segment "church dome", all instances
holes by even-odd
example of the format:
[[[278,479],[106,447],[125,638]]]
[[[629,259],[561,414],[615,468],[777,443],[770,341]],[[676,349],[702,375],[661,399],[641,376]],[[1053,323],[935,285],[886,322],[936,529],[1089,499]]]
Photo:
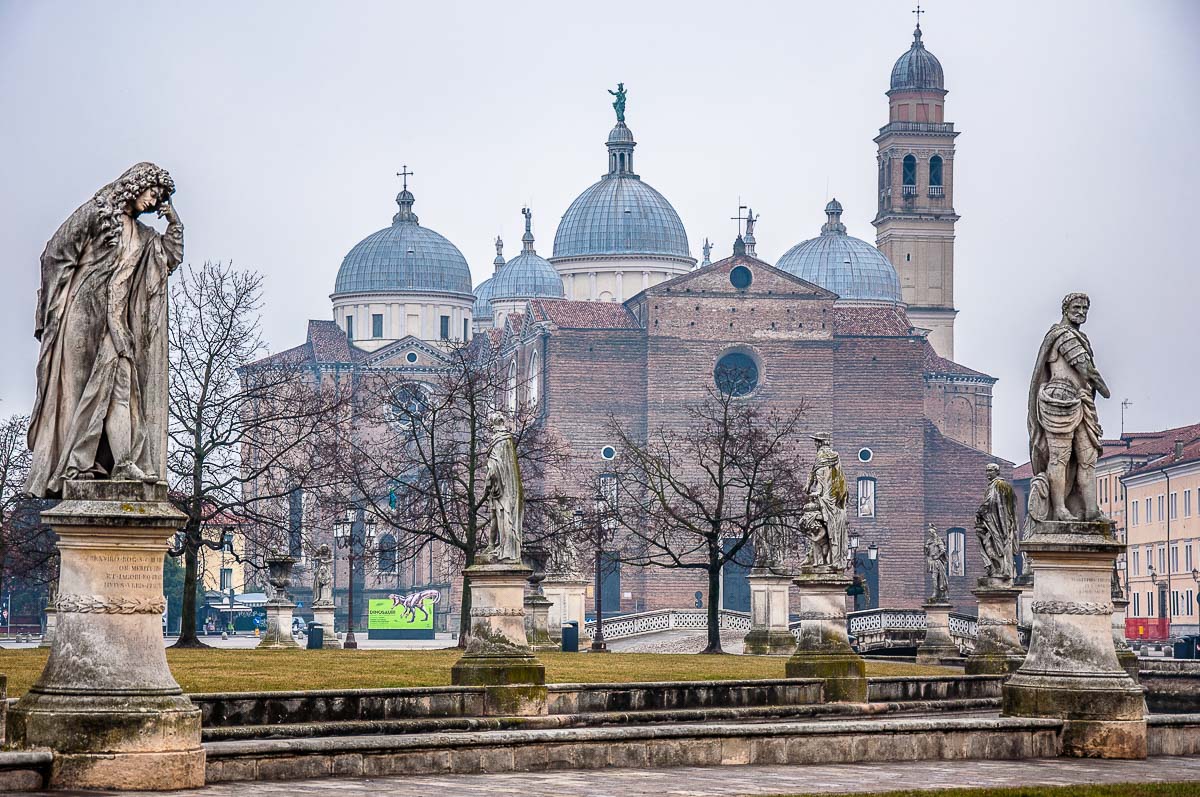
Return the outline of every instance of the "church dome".
[[[500,236],[495,239],[496,256],[493,262],[494,266],[493,276],[486,279],[475,288],[474,292],[476,299],[473,310],[473,319],[478,320],[489,320],[494,317],[491,305],[491,299],[493,295],[494,277],[506,264],[503,254],[503,242]]]
[[[582,193],[567,209],[557,229],[553,250],[553,258],[584,257],[602,255],[640,255],[676,257],[691,260],[685,229],[676,211],[664,197],[633,172],[633,150],[636,145],[629,127],[621,120],[610,132],[607,143],[609,151],[609,173]]]
[[[826,207],[827,221],[818,237],[801,242],[786,252],[776,264],[778,268],[836,293],[841,300],[902,303],[900,282],[895,268],[876,247],[860,239],[847,235],[845,226],[841,221],[842,206],[835,198]]]
[[[417,215],[412,212],[413,194],[406,189],[396,196],[400,209],[393,219],[393,224],[368,236],[352,248],[343,261],[336,278],[334,294],[366,292],[447,293],[472,295],[470,270],[465,258],[458,248],[440,234],[419,224]]]
[[[914,32],[914,39],[910,49],[897,60],[891,73],[890,86],[891,91],[926,90],[944,90],[944,78],[942,66],[937,58],[924,47],[919,25]]]
[[[525,222],[525,232],[523,238],[523,251],[516,257],[510,260],[497,271],[491,281],[490,290],[492,299],[524,299],[542,297],[559,298],[565,295],[562,279],[551,263],[536,253],[531,228],[531,213],[528,208],[524,208]]]

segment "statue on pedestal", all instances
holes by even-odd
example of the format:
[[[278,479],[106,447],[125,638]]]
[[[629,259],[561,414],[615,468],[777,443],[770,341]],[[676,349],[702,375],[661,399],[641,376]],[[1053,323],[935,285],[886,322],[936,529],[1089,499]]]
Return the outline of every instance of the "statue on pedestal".
[[[1034,475],[1030,489],[1029,514],[1032,521],[1086,521],[1103,520],[1096,495],[1095,464],[1102,450],[1100,425],[1095,402],[1096,392],[1108,399],[1110,391],[1096,367],[1090,342],[1081,329],[1087,318],[1091,302],[1085,293],[1071,293],[1062,300],[1062,319],[1049,330],[1038,353],[1028,398],[1028,422],[1031,462]]]
[[[166,170],[145,161],[134,166],[76,210],[49,240],[41,257],[41,287],[38,294],[34,334],[41,344],[36,371],[37,393],[27,440],[33,457],[25,492],[35,497],[60,498],[65,480],[104,479],[156,482],[165,474],[167,407],[167,277],[183,259],[183,228],[170,200],[176,186]],[[151,210],[168,221],[162,234],[137,219]]]
[[[800,517],[800,529],[808,541],[807,554],[802,566],[806,570],[835,568],[827,527],[819,503],[815,497],[810,495],[807,498]]]
[[[846,508],[848,493],[844,472],[841,467],[839,454],[832,449],[830,434],[818,434],[811,437],[816,443],[816,459],[812,467],[806,491],[819,507],[827,539],[828,564],[843,570],[848,556],[848,528]]]
[[[521,563],[524,502],[523,492],[514,436],[508,427],[503,414],[496,412],[490,415],[493,433],[486,466],[485,487],[485,499],[489,504],[488,543],[479,555],[481,563]]]
[[[753,537],[753,568],[775,574],[780,574],[784,559],[791,547],[789,543],[790,532],[783,520],[779,515],[780,509],[779,501],[773,496],[773,484],[768,484],[764,494],[758,498],[759,509],[764,521],[755,531]]]
[[[933,591],[928,600],[929,603],[942,603],[947,600],[948,588],[948,552],[946,546],[934,525],[929,524],[924,547],[927,569],[933,580]]]
[[[1017,541],[1014,492],[1010,484],[1000,477],[1000,468],[996,463],[990,463],[985,467],[989,483],[985,497],[976,514],[975,526],[985,564],[985,572],[987,576],[1011,582],[1014,576]]]
[[[328,544],[322,544],[318,549],[314,557],[312,592],[312,605],[316,607],[333,606],[332,550]]]

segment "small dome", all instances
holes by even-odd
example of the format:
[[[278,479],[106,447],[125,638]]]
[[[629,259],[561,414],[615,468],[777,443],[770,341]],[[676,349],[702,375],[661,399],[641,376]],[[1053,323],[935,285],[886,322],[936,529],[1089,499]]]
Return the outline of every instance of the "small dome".
[[[467,261],[458,248],[437,232],[421,226],[412,210],[414,199],[411,192],[405,190],[396,196],[400,211],[393,217],[393,224],[368,236],[352,248],[342,262],[334,286],[334,294],[362,292],[427,292],[471,294],[471,276]]]
[[[904,90],[944,90],[944,78],[942,66],[936,57],[923,46],[921,30],[918,26],[914,32],[914,40],[909,50],[897,60],[891,73],[890,86],[891,91]]]
[[[565,293],[561,278],[553,266],[545,259],[533,252],[524,252],[509,261],[490,281],[491,299],[530,298],[544,297],[557,298],[563,297]]]
[[[834,199],[826,207],[827,221],[818,237],[801,242],[786,252],[776,264],[778,268],[836,293],[841,300],[902,303],[902,295],[899,278],[894,267],[876,247],[860,239],[847,235],[845,227],[840,220],[842,205]]]
[[[483,281],[480,285],[475,288],[474,293],[476,298],[473,310],[473,320],[486,320],[494,317],[493,311],[491,305],[491,299],[493,295],[493,283],[494,277],[489,277]]]
[[[617,144],[636,144],[631,131],[624,122],[618,122],[610,132],[607,141],[608,145]]]

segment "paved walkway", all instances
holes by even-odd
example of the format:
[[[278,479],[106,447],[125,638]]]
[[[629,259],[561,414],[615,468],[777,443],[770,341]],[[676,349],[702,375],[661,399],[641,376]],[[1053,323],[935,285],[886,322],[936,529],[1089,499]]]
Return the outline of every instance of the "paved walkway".
[[[902,789],[1195,781],[1200,794],[1200,757],[1162,757],[1139,761],[1111,761],[1068,759],[1049,759],[1010,761],[932,761],[812,766],[740,766],[664,769],[618,769],[484,775],[432,776],[217,784],[195,791],[170,793],[182,797],[243,797],[247,795],[388,795],[392,797],[508,797],[713,797],[821,793],[867,793]],[[60,797],[78,792],[53,792]]]

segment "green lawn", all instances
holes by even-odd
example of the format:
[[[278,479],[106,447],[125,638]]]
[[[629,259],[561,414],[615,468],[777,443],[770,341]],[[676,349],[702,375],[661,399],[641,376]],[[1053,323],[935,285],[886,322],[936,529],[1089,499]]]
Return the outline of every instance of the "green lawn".
[[[1051,786],[1034,786],[1007,788],[965,788],[922,790],[907,790],[872,793],[871,797],[1194,797],[1200,793],[1200,782],[1181,782],[1177,783]],[[818,797],[814,795],[778,795],[774,797]],[[823,794],[819,797],[840,797],[837,795]]]
[[[457,650],[305,650],[273,651],[216,649],[168,650],[167,657],[173,674],[187,693],[205,692],[361,688],[449,685],[450,669],[461,653]],[[548,683],[607,682],[783,678],[784,658],[725,655],[720,656],[617,653],[602,655],[553,653],[539,654],[546,666]],[[7,675],[9,697],[24,694],[40,674],[49,651],[43,649],[0,650],[0,673]],[[962,672],[947,668],[872,661],[867,663],[868,675],[931,675]]]

